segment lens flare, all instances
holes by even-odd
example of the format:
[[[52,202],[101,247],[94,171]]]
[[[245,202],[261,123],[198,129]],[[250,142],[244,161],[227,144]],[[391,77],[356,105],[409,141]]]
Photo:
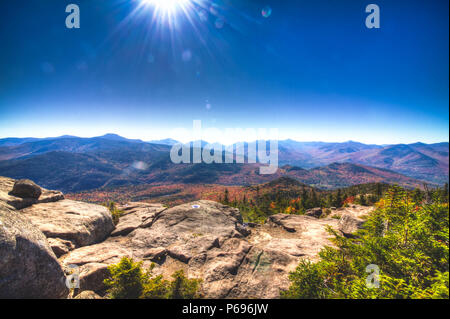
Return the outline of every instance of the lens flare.
[[[137,58],[129,62],[137,66],[143,61],[147,63],[160,65],[162,54],[170,57],[169,61],[176,63],[175,61],[183,62],[185,66],[191,68],[192,73],[197,78],[203,77],[202,66],[202,60],[207,57],[213,59],[222,54],[222,49],[225,39],[222,31],[225,27],[243,34],[249,23],[253,24],[259,22],[250,18],[232,6],[217,0],[128,0],[122,2],[132,2],[131,9],[128,14],[109,35],[104,42],[113,41],[115,48],[120,48],[129,41],[131,31],[140,41],[140,45],[136,53]],[[197,43],[202,46],[203,51],[199,54]],[[191,46],[188,41],[195,41],[195,45]],[[207,105],[206,110],[212,109],[211,105]],[[170,50],[171,56],[165,53]]]
[[[269,6],[267,6],[263,8],[261,14],[262,12],[262,16],[265,18],[269,18],[271,16],[272,12],[272,8]]]
[[[159,11],[164,14],[173,13],[178,10],[183,8],[191,1],[189,0],[141,0],[142,5],[147,5],[155,7],[156,10]]]

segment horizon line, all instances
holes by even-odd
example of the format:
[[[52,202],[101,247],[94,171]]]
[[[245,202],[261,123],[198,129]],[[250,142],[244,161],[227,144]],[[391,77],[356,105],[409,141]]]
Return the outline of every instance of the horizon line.
[[[62,135],[58,136],[40,137],[36,137],[30,136],[22,137],[14,136],[0,137],[0,140],[11,139],[28,139],[45,140],[65,138],[81,138],[86,139],[99,138],[103,138],[109,135],[118,137],[122,138],[126,140],[135,141],[140,141],[144,143],[158,144],[154,142],[160,142],[166,140],[171,140],[179,143],[186,144],[200,141],[205,142],[209,144],[220,144],[226,146],[232,145],[240,143],[250,143],[259,141],[257,140],[253,140],[249,141],[243,140],[234,142],[231,144],[226,144],[218,142],[212,142],[204,139],[198,140],[191,140],[187,142],[183,142],[171,137],[162,138],[146,140],[141,139],[137,138],[130,138],[114,133],[106,133],[106,134],[95,136],[79,136],[67,134]],[[449,143],[449,141],[442,141],[427,143],[419,141],[412,142],[406,143],[368,143],[357,141],[351,139],[339,142],[338,141],[310,140],[298,140],[291,138],[285,138],[281,139],[277,139],[278,142],[290,141],[300,143],[329,143],[336,144],[353,143],[357,143],[367,145],[385,146],[394,145],[409,145],[421,143],[422,144],[428,145],[445,143]]]

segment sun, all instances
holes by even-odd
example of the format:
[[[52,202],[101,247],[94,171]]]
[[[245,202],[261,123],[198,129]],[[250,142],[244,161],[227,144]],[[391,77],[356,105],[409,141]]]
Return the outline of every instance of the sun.
[[[142,4],[148,6],[146,5],[152,6],[158,11],[164,14],[167,14],[176,12],[177,10],[185,8],[186,4],[187,6],[191,0],[141,0]]]

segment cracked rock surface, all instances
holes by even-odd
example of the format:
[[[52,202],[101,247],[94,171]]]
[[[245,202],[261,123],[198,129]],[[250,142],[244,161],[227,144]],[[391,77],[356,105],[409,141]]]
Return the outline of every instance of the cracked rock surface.
[[[118,208],[126,212],[109,238],[101,243],[80,248],[71,251],[59,259],[63,266],[75,265],[80,266],[81,290],[92,290],[99,293],[103,292],[102,280],[105,269],[109,264],[116,263],[125,256],[144,262],[144,267],[149,267],[152,262],[157,263],[153,273],[169,277],[176,270],[183,269],[189,278],[201,278],[203,294],[208,298],[278,298],[281,290],[289,287],[288,273],[294,270],[301,258],[317,259],[317,253],[326,245],[331,245],[330,236],[326,230],[327,225],[339,230],[339,220],[334,218],[316,218],[309,216],[303,216],[279,214],[271,216],[266,224],[249,227],[243,224],[239,210],[212,201],[200,200],[168,209],[159,204],[131,203]],[[340,211],[344,216],[347,211]]]
[[[354,206],[335,210],[327,217],[317,214],[306,216],[279,214],[270,216],[264,225],[244,224],[239,210],[216,202],[203,200],[168,208],[160,204],[133,202],[118,207],[123,213],[118,224],[114,226],[110,212],[103,206],[68,200],[61,193],[43,189],[39,198],[29,199],[16,197],[10,194],[15,180],[0,177],[0,297],[63,298],[69,296],[64,281],[66,274],[78,273],[80,281],[79,298],[96,298],[105,294],[103,281],[108,275],[108,266],[117,263],[125,256],[142,262],[146,268],[155,263],[153,274],[169,278],[175,271],[183,270],[188,277],[202,279],[202,293],[207,298],[278,298],[281,290],[289,288],[288,274],[295,269],[302,257],[317,261],[319,251],[325,246],[332,244],[326,228],[331,227],[349,237],[364,224],[362,217],[372,211],[370,207]]]

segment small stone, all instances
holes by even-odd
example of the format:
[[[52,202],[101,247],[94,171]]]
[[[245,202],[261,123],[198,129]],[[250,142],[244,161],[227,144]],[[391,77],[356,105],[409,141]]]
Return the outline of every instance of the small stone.
[[[103,299],[102,297],[97,294],[93,291],[82,291],[82,292],[73,298],[74,299]]]

